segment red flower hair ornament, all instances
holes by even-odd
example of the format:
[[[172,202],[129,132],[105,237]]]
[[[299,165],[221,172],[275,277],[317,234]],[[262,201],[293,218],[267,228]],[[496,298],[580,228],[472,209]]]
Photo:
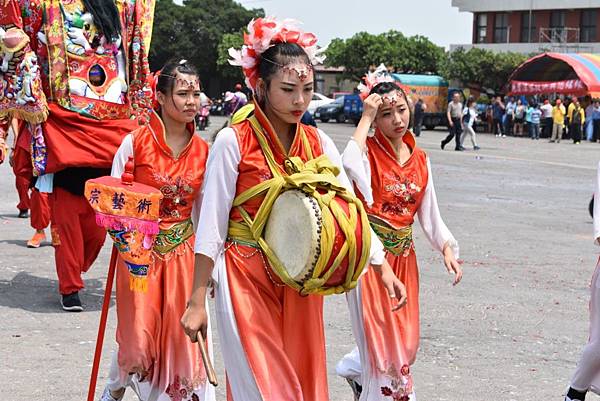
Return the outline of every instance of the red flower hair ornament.
[[[161,73],[162,69],[161,69],[152,74],[150,78],[151,90],[152,93],[151,98],[152,106],[154,110],[158,110],[160,106],[160,105],[157,99],[157,89],[158,79]]]
[[[261,55],[269,48],[278,43],[295,43],[302,47],[308,56],[312,64],[321,64],[326,57],[322,54],[326,48],[320,48],[316,45],[317,39],[314,34],[305,32],[299,29],[300,22],[296,20],[290,19],[278,20],[273,17],[266,17],[254,19],[247,25],[248,33],[244,35],[244,44],[241,50],[230,48],[228,53],[231,57],[230,64],[236,66],[241,66],[246,77],[245,81],[247,86],[254,90],[258,79],[258,66]],[[301,79],[306,76],[306,71],[296,68],[290,68],[298,73]],[[278,64],[272,60],[267,61]]]

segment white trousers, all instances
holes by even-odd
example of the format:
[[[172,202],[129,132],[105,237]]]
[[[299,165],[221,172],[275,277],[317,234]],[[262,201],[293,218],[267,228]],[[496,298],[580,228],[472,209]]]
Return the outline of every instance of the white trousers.
[[[590,314],[589,341],[584,348],[570,385],[573,389],[584,392],[588,390],[600,395],[600,303],[600,259],[594,273],[590,286],[591,294],[589,306]]]
[[[353,334],[357,343],[357,347],[343,357],[336,366],[336,373],[341,377],[355,381],[362,386],[362,390],[360,401],[382,401],[381,388],[381,384],[375,374],[370,369],[368,349],[364,328],[362,308],[361,287],[362,280],[359,280],[357,287],[346,294],[347,301],[350,313]],[[416,396],[414,391],[409,396],[409,401],[416,401]]]
[[[478,146],[476,140],[476,133],[474,130],[472,126],[467,125],[462,135],[461,140],[461,145],[462,147],[466,136],[469,135],[472,143],[473,147],[477,147]]]

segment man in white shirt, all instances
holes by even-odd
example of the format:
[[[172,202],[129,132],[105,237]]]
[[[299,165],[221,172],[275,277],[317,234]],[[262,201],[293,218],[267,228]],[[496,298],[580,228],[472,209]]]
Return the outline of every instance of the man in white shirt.
[[[455,92],[452,97],[452,101],[448,104],[447,111],[447,117],[449,130],[449,134],[445,139],[441,141],[441,149],[443,150],[446,145],[454,138],[455,140],[455,150],[460,151],[464,150],[461,145],[460,140],[462,132],[462,120],[463,106],[461,102],[461,95],[459,92]]]
[[[551,137],[552,125],[553,125],[552,114],[553,107],[549,100],[550,99],[545,98],[543,104],[540,108],[542,112],[542,123],[543,133],[542,137]]]
[[[505,125],[505,133],[508,135],[513,135],[514,120],[516,108],[516,103],[515,103],[513,98],[511,96],[506,104]]]

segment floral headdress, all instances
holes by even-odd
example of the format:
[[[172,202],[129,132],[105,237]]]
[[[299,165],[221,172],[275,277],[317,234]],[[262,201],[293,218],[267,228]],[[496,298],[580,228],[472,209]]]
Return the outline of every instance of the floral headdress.
[[[384,82],[390,82],[394,83],[395,81],[392,77],[388,72],[386,66],[382,63],[374,70],[376,71],[366,73],[363,78],[364,84],[362,81],[357,87],[360,93],[359,95],[363,101],[368,97],[372,89],[377,85]]]
[[[261,55],[269,48],[278,43],[295,43],[302,47],[308,56],[312,64],[321,64],[326,57],[321,53],[325,50],[316,46],[317,39],[314,34],[305,32],[299,29],[299,21],[291,19],[278,20],[273,17],[266,17],[254,19],[248,24],[248,33],[244,35],[244,44],[241,50],[230,48],[229,55],[233,58],[228,62],[232,65],[241,66],[246,77],[245,81],[248,87],[254,90],[258,79],[258,66]],[[301,77],[302,71],[295,69]],[[268,61],[277,64],[272,60]]]

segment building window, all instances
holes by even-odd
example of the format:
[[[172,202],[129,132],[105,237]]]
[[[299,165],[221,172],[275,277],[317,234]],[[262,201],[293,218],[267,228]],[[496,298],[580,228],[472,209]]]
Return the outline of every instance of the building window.
[[[596,42],[597,17],[597,10],[582,10],[581,14],[580,33],[580,42]]]
[[[478,14],[477,16],[476,23],[477,21],[476,30],[476,43],[486,43],[487,41],[487,14]]]
[[[553,42],[566,42],[566,34],[564,30],[565,26],[566,15],[565,11],[552,11],[550,15],[550,28],[552,29],[551,34],[551,38]]]
[[[528,12],[523,12],[521,19],[521,42],[528,43],[537,42],[536,36],[536,27],[535,14]]]
[[[494,43],[504,43],[508,42],[508,13],[499,13],[495,15],[494,38]]]

